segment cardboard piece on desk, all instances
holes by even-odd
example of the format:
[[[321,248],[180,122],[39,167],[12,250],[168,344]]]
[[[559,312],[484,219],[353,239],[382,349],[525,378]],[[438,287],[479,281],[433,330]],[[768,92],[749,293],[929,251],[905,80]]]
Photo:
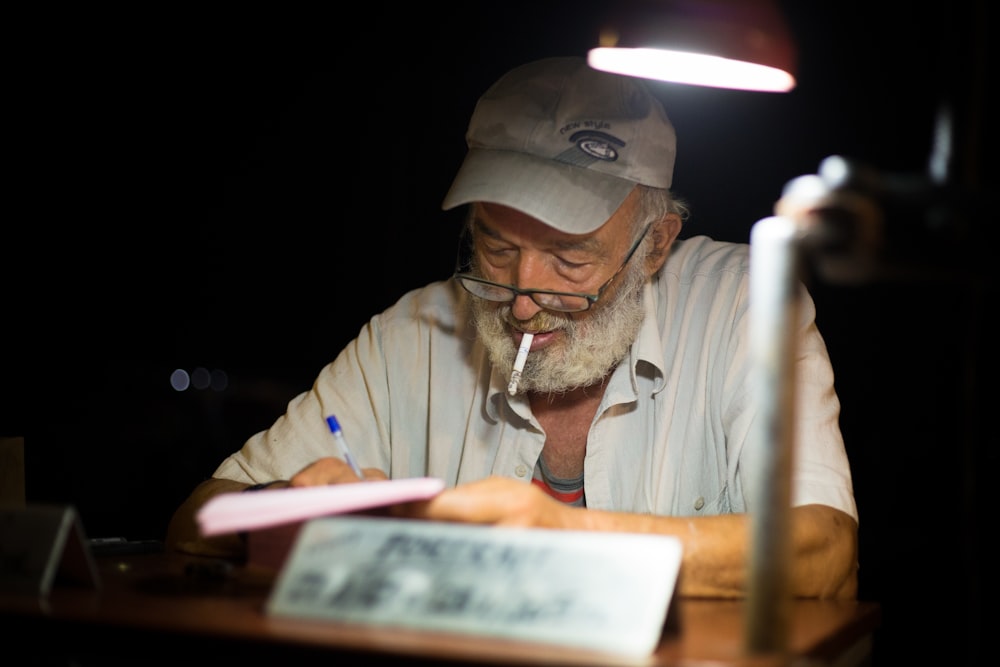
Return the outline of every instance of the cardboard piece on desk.
[[[12,509],[0,507],[0,591],[32,593],[47,597],[56,581],[99,588],[100,582],[95,563],[85,540],[82,524],[74,507],[67,505],[29,505]]]
[[[649,656],[659,643],[680,568],[681,544],[676,538],[654,535],[511,528],[374,517],[346,516],[314,519],[304,524],[270,595],[266,610],[272,615],[466,633],[561,645],[631,656]]]
[[[444,489],[444,480],[428,477],[370,481],[324,486],[272,489],[248,493],[240,492],[220,494],[209,500],[198,512],[197,519],[202,534],[207,536],[235,532],[251,531],[333,514],[341,514],[400,503],[431,498]]]

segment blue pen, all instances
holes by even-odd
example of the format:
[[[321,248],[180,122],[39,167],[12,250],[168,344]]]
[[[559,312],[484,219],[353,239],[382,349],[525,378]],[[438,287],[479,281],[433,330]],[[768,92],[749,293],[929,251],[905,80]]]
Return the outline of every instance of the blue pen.
[[[365,480],[365,476],[360,467],[355,460],[349,448],[345,439],[341,428],[335,416],[331,415],[326,418],[331,433],[340,450],[341,455],[346,461],[359,479]]]

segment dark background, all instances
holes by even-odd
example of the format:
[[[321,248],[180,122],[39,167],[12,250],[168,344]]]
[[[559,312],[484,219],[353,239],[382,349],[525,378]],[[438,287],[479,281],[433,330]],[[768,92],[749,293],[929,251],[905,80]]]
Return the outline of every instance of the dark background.
[[[507,69],[540,56],[583,54],[594,41],[598,1],[357,7],[344,13],[179,10],[26,16],[13,27],[28,39],[12,64],[5,102],[13,168],[6,185],[14,200],[1,226],[0,435],[25,435],[28,501],[74,503],[90,536],[162,537],[170,514],[192,488],[249,435],[268,426],[368,319],[410,289],[451,273],[460,213],[440,211],[440,202],[464,153],[464,129],[478,95]],[[887,176],[925,174],[939,107],[946,100],[955,111],[956,162],[940,222],[929,219],[926,206],[885,202],[888,276],[848,282],[805,270],[832,357],[861,517],[861,598],[881,601],[885,617],[877,648],[883,664],[908,655],[974,665],[980,657],[984,607],[997,583],[984,547],[997,525],[984,488],[997,463],[996,438],[985,426],[998,359],[985,319],[998,305],[993,259],[997,220],[984,195],[996,192],[995,145],[995,70],[986,55],[992,16],[986,2],[780,2],[799,44],[799,86],[785,95],[654,84],[680,136],[673,191],[688,200],[694,213],[684,232],[746,242],[753,222],[768,215],[789,179],[816,171],[825,156],[846,155]],[[172,391],[169,374],[175,369],[224,372],[225,390]]]

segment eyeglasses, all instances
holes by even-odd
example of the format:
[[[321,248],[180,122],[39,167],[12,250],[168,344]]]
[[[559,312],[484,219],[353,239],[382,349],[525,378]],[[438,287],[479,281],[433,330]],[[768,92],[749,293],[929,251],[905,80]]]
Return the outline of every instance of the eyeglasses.
[[[571,313],[586,311],[598,300],[615,279],[624,269],[640,245],[651,225],[648,225],[630,249],[621,265],[599,289],[596,294],[589,294],[537,289],[524,290],[514,286],[494,282],[456,270],[454,277],[470,294],[490,301],[504,303],[512,302],[520,295],[528,296],[539,306],[548,310]]]

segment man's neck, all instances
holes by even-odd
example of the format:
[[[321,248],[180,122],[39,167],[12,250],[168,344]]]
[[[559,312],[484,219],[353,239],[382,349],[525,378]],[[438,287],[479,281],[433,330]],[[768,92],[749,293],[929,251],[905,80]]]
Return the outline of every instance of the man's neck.
[[[570,479],[582,474],[589,432],[605,390],[606,376],[600,383],[587,387],[578,388],[564,393],[539,393],[529,392],[528,398],[534,415],[547,435],[542,453],[547,467],[555,477]]]

